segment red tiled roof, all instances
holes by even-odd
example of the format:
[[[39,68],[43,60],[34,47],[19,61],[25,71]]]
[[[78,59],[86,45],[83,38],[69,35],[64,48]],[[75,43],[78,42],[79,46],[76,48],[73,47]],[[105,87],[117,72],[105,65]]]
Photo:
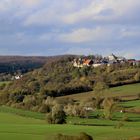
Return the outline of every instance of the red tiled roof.
[[[93,61],[92,60],[88,59],[84,61],[83,64],[88,64],[86,65],[91,64],[89,63]]]

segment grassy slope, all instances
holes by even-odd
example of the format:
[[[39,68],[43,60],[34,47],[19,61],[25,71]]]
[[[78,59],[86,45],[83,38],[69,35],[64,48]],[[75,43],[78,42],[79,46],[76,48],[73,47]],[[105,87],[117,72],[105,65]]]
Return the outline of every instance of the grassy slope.
[[[6,113],[0,113],[0,139],[5,140],[10,140],[8,139],[15,140],[25,140],[25,139],[29,140],[33,139],[36,140],[43,139],[43,135],[39,134],[37,134],[37,130],[36,131],[33,129],[37,129],[37,124],[38,125],[40,126],[43,125],[44,121],[38,120],[37,119],[21,117],[17,115]]]
[[[129,114],[130,117],[134,120],[138,119],[138,121],[136,122],[124,122],[124,126],[120,129],[116,129],[113,127],[119,123],[118,121],[103,120],[93,119],[85,119],[69,117],[67,121],[69,123],[66,125],[50,125],[46,124],[46,122],[40,117],[40,119],[35,119],[42,114],[38,113],[32,112],[6,107],[0,107],[1,112],[0,115],[0,139],[5,140],[10,140],[8,139],[15,140],[43,140],[47,139],[51,140],[55,140],[50,136],[53,135],[53,136],[58,133],[63,133],[71,135],[76,135],[81,132],[86,132],[91,135],[96,139],[94,140],[105,140],[109,139],[114,138],[118,140],[121,138],[127,138],[133,136],[140,136],[139,132],[140,130],[140,119],[139,115],[135,114]],[[75,123],[79,123],[83,124],[83,126],[79,125],[71,125],[70,123],[74,124]],[[116,114],[118,118],[122,114]],[[92,126],[87,126],[87,124],[94,125]],[[16,113],[18,112],[23,112],[21,113]],[[25,116],[27,117],[22,117]]]
[[[4,84],[8,84],[12,81],[2,81],[4,82],[0,82],[0,86]]]
[[[112,138],[116,137],[116,139],[117,139],[134,136],[140,136],[139,132],[140,130],[138,127],[133,128],[129,127],[130,128],[126,127],[119,129],[114,129],[114,127],[110,126],[105,127],[103,126],[87,126],[67,125],[48,125],[44,123],[44,121],[39,120],[35,119],[20,117],[16,115],[5,113],[0,113],[0,139],[5,140],[10,140],[8,139],[15,140],[39,140],[45,140],[45,136],[47,140],[48,139],[52,139],[51,135],[54,135],[58,133],[63,133],[73,135],[79,134],[77,133],[82,132],[86,132],[91,135],[94,136],[95,140],[105,140],[109,138],[111,139]]]
[[[81,132],[86,132],[91,135],[96,139],[94,140],[104,140],[113,139],[118,140],[128,138],[134,136],[140,136],[140,115],[138,114],[128,114],[129,118],[135,122],[124,122],[123,121],[124,125],[121,129],[116,129],[113,127],[119,123],[119,121],[102,120],[96,119],[85,119],[69,117],[67,121],[69,123],[66,125],[49,125],[42,119],[46,116],[43,114],[34,112],[26,111],[19,109],[15,109],[3,106],[4,107],[0,107],[0,139],[5,140],[37,140],[52,140],[54,139],[50,136],[59,133],[63,133],[72,135],[76,135]],[[136,84],[132,85],[129,85],[120,87],[112,88],[110,93],[108,93],[108,96],[114,96],[118,95],[122,96],[135,95],[139,93],[140,89],[140,84]],[[133,107],[140,107],[140,103],[138,99],[137,101],[131,101],[123,103],[122,102],[123,106],[129,107],[129,106],[133,105]],[[87,94],[80,94],[78,95],[70,95],[73,97],[79,99],[83,99],[87,98]],[[116,113],[118,114],[115,114],[114,118],[121,118],[122,114],[120,113]],[[72,124],[76,123],[83,124],[83,126],[79,125],[71,125],[72,122]],[[88,99],[93,94],[94,96],[94,93],[87,93],[89,94]],[[93,125],[91,126],[87,126],[88,124]],[[105,94],[107,93],[102,93]]]
[[[11,114],[15,114],[23,117],[31,118],[43,120],[45,119],[45,114],[40,113],[36,112],[33,112],[25,110],[13,108],[6,106],[0,106],[0,112],[9,113]]]
[[[134,84],[122,86],[111,88],[110,87],[109,91],[105,92],[102,93],[103,96],[110,97],[114,97],[118,96],[122,97],[122,95],[124,99],[128,99],[128,100],[132,98],[132,99],[134,98],[135,100],[136,96],[140,93],[140,83],[136,84]],[[95,96],[95,94],[92,90],[92,92],[88,92],[77,94],[71,95],[60,97],[58,98],[72,98],[76,100],[84,100]]]
[[[133,101],[132,101],[121,103],[121,105],[127,108],[140,108],[140,100],[135,100]]]

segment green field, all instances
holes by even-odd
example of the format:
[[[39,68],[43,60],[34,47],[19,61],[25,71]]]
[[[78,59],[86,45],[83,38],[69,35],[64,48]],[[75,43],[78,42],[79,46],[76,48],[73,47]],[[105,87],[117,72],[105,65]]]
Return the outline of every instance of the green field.
[[[0,85],[1,87],[4,83],[5,85],[11,83],[11,81],[2,81],[4,82],[0,81]]]
[[[111,88],[107,91],[102,93],[102,96],[109,97],[120,97],[126,100],[136,99],[140,93],[140,83],[136,83],[138,84],[133,84],[121,86],[117,87]],[[94,91],[90,91],[92,92],[88,92],[76,94],[66,96],[60,97],[58,98],[71,98],[77,100],[85,100],[89,98],[94,97],[95,95]]]
[[[120,129],[115,129],[114,126],[92,126],[64,125],[47,125],[45,121],[36,119],[30,118],[21,117],[16,115],[5,113],[0,113],[0,139],[5,140],[30,140],[42,140],[53,139],[53,137],[52,136],[58,133],[63,133],[71,135],[76,135],[81,132],[86,132],[94,137],[95,139],[100,140],[105,140],[113,138],[117,139],[115,140],[122,138],[127,138],[133,136],[140,136],[139,132],[140,130],[139,125],[140,127],[140,123],[132,125],[131,124]]]
[[[140,108],[140,100],[135,100],[133,101],[123,102],[121,105],[127,108]]]
[[[5,140],[45,140],[49,139],[50,140],[54,140],[54,136],[58,133],[60,133],[72,135],[77,135],[81,132],[85,132],[93,136],[95,140],[106,140],[110,139],[117,140],[128,138],[134,136],[140,136],[140,115],[138,114],[128,114],[128,115],[132,121],[128,122],[123,122],[124,126],[119,129],[115,128],[115,126],[121,121],[115,121],[99,119],[95,119],[94,117],[91,119],[84,119],[76,117],[68,117],[66,125],[51,125],[47,124],[45,120],[42,119],[44,115],[44,114],[26,111],[19,109],[15,109],[3,106],[4,107],[0,107],[0,139]],[[121,118],[122,114],[120,113],[116,113],[113,117]],[[92,115],[95,116],[94,112]],[[40,118],[41,119],[36,119],[36,118]],[[73,124],[78,124],[76,125]]]
[[[1,113],[5,113],[16,114],[16,115],[28,118],[31,118],[43,120],[45,119],[45,114],[41,113],[33,112],[25,110],[13,108],[6,106],[0,106],[0,111]]]
[[[5,106],[0,106],[0,140],[55,140],[54,136],[59,133],[61,133],[71,135],[77,135],[81,132],[85,132],[93,136],[94,140],[126,140],[131,137],[135,136],[139,136],[140,138],[140,114],[136,113],[125,113],[115,112],[113,115],[113,119],[111,120],[107,120],[99,118],[97,118],[98,114],[100,114],[100,110],[91,113],[89,118],[69,117],[67,119],[67,124],[63,125],[48,125],[45,119],[45,114],[35,112],[27,111],[21,109],[17,109]],[[110,90],[108,93],[103,93],[103,96],[107,96],[111,97],[114,96],[118,96],[129,99],[133,97],[137,97],[140,92],[140,84],[132,84],[134,85],[130,85],[112,88]],[[140,109],[140,100],[133,100],[131,101],[121,102],[120,105],[128,109],[134,108],[139,109]],[[74,99],[83,100],[92,96],[96,93],[91,92],[83,94],[71,95]],[[121,121],[124,116],[128,117],[129,121]],[[120,125],[121,123],[122,127],[118,128],[115,128]],[[69,96],[64,97],[65,98]]]

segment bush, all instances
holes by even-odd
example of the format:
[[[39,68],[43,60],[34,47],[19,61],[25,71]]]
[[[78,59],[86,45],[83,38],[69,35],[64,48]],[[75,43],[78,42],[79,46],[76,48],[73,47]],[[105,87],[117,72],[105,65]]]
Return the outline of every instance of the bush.
[[[112,119],[112,117],[113,113],[117,110],[118,106],[117,105],[112,98],[105,98],[103,102],[104,114],[105,118],[108,119]]]
[[[135,76],[134,77],[135,81],[139,81],[140,79],[140,72],[137,72]]]
[[[62,124],[66,123],[66,115],[64,111],[62,106],[58,105],[55,105],[52,109],[52,111],[48,114],[47,115],[47,120],[49,124]]]
[[[120,122],[118,122],[114,128],[120,129],[120,128],[124,126],[124,124],[121,120]]]
[[[122,121],[129,121],[129,116],[128,118],[127,114],[124,114],[122,118]]]
[[[140,140],[140,137],[132,137],[130,138],[128,139],[130,140]]]
[[[38,111],[42,113],[47,113],[51,112],[51,107],[49,105],[43,104],[39,107]]]
[[[87,134],[83,132],[82,134],[81,132],[79,136],[71,136],[67,135],[59,134],[56,136],[55,140],[93,140],[93,138]]]

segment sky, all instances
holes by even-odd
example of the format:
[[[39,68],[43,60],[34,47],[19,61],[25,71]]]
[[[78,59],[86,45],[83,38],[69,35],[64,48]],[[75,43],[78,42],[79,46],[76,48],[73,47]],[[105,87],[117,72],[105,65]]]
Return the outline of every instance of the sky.
[[[127,58],[133,58],[140,59],[140,0],[0,0],[0,55],[16,55],[45,56],[67,54],[89,55],[94,54],[100,54],[105,56],[113,53],[117,55],[126,57]]]

